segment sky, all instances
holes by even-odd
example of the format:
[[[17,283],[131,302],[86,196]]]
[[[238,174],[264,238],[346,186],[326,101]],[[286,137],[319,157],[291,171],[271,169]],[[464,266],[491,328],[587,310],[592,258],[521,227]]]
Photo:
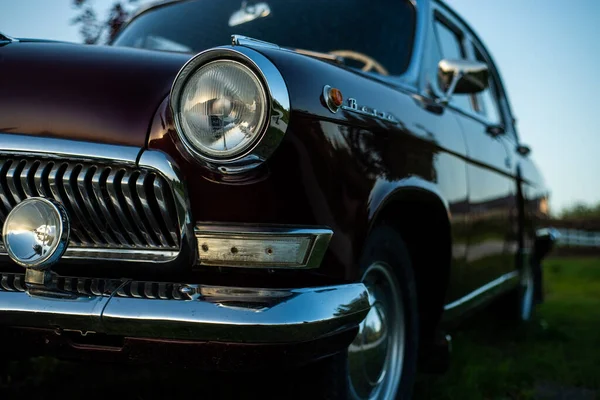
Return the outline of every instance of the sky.
[[[459,0],[446,0],[470,25],[478,34],[492,55],[499,69],[511,101],[521,141],[532,148],[531,156],[540,168],[551,191],[551,210],[556,212],[577,202],[600,203],[600,95],[600,0],[594,0]],[[75,42],[81,41],[77,28],[69,24],[75,13],[71,0],[0,0],[0,31],[15,37],[45,38]],[[93,0],[101,14],[112,4],[112,0]],[[139,0],[140,5],[149,0]]]

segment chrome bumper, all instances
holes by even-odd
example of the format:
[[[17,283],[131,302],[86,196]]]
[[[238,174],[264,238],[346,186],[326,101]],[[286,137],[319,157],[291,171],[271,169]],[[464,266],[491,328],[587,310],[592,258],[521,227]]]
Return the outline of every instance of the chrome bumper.
[[[122,336],[170,339],[183,339],[237,343],[290,343],[315,340],[356,326],[363,320],[370,308],[367,290],[363,284],[357,284],[295,289],[276,289],[242,288],[201,285],[90,279],[92,278],[57,278],[55,284],[64,294],[60,296],[26,289],[23,274],[0,274],[0,326],[50,328],[66,331],[78,331],[84,334],[99,333]]]

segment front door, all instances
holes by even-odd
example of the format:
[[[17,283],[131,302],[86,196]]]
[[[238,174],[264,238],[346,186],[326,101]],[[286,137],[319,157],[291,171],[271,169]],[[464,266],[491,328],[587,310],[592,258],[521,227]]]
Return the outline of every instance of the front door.
[[[517,223],[518,213],[516,183],[511,146],[504,131],[505,117],[497,95],[494,65],[483,54],[481,48],[473,45],[474,38],[453,16],[442,13],[436,13],[434,29],[441,53],[439,58],[454,59],[477,59],[487,63],[490,68],[490,87],[481,93],[475,95],[465,94],[453,94],[446,111],[454,114],[462,129],[467,149],[468,215],[468,237],[465,261],[459,272],[462,292],[465,296],[491,283],[516,269],[515,261],[519,248]]]

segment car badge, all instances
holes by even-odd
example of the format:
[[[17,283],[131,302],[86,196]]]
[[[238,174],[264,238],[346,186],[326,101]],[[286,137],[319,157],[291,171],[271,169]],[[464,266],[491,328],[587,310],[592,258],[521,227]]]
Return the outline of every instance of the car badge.
[[[359,106],[355,98],[348,98],[346,105],[343,105],[343,101],[341,93],[338,89],[333,88],[326,84],[323,89],[323,99],[327,107],[332,113],[336,113],[340,109],[350,112],[366,116],[393,124],[398,124],[398,119],[392,114],[387,112],[383,112],[371,107],[363,106]]]

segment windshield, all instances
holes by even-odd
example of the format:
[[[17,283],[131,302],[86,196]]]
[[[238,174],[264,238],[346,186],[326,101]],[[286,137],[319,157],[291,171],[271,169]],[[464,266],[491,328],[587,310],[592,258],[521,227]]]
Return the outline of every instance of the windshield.
[[[415,9],[409,0],[269,0],[264,2],[232,0],[188,0],[154,8],[142,14],[127,25],[115,41],[113,45],[159,50],[197,53],[206,49],[230,43],[232,33],[278,44],[283,47],[342,55],[347,64],[387,75],[401,75],[407,68],[410,60],[415,24]]]

